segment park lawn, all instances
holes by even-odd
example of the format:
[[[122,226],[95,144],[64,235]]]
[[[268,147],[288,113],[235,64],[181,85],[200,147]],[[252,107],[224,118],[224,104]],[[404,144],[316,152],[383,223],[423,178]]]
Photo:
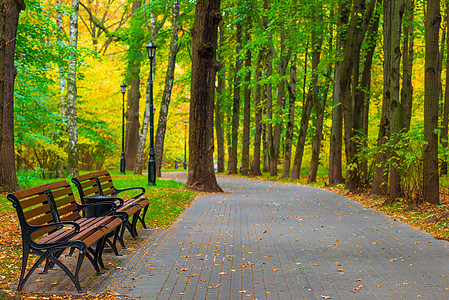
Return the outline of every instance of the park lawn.
[[[141,186],[146,188],[146,192],[145,196],[149,199],[150,205],[145,220],[148,227],[165,227],[170,225],[194,199],[199,193],[184,189],[184,184],[170,180],[156,180],[156,186],[148,186],[148,177],[140,175],[119,175],[118,172],[111,172],[116,188],[123,188],[137,186]],[[20,299],[23,297],[13,293],[10,295],[1,291],[10,289],[11,284],[17,283],[20,274],[21,260],[21,233],[15,211],[11,204],[6,198],[6,194],[0,194],[0,233],[0,265],[3,266],[0,270],[0,300],[9,299]],[[27,188],[43,184],[52,181],[57,181],[62,179],[45,180],[31,177],[24,180],[19,177],[19,184],[21,189]],[[93,295],[92,298],[97,299],[114,299],[114,297],[109,295]],[[50,299],[73,299],[69,296],[61,296],[51,295]],[[79,200],[76,188],[72,185],[73,190]],[[131,192],[127,195],[123,192],[124,196],[132,196]],[[70,183],[70,178],[65,179]],[[31,256],[34,260],[37,256]],[[33,264],[30,260],[29,265]]]

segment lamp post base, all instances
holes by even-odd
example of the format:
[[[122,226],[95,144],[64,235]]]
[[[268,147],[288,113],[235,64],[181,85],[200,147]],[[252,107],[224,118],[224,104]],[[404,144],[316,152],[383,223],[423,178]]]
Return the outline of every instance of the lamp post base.
[[[126,166],[125,159],[123,151],[122,153],[120,163],[120,173],[121,175],[125,175]]]
[[[156,184],[156,164],[154,160],[150,160],[148,166],[148,184],[151,186],[155,186]]]

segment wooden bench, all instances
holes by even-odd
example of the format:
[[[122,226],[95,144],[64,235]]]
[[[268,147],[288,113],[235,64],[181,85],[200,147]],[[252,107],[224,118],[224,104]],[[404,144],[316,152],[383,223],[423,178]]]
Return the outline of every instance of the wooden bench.
[[[31,275],[42,262],[46,262],[42,274],[57,265],[67,274],[79,292],[85,292],[80,285],[78,275],[85,256],[91,262],[97,273],[101,273],[99,265],[103,268],[102,253],[105,244],[112,234],[116,240],[122,220],[116,216],[112,215],[99,217],[85,218],[78,214],[82,209],[99,205],[80,205],[76,203],[71,187],[66,181],[59,181],[8,194],[7,199],[11,201],[17,212],[22,234],[22,264],[21,273],[17,290],[20,292]],[[78,258],[74,272],[70,271],[59,258],[65,250],[69,250],[72,255],[77,248],[79,252]],[[40,257],[25,276],[29,254],[35,254]],[[105,214],[112,214],[117,206],[112,202],[101,204],[106,210]]]
[[[123,238],[124,230],[126,227],[134,239],[138,236],[136,225],[139,220],[144,228],[147,228],[144,220],[149,204],[149,200],[143,196],[146,190],[142,187],[134,187],[122,189],[115,188],[110,174],[106,170],[82,175],[72,178],[72,181],[78,189],[81,201],[83,204],[92,202],[105,201],[115,201],[118,207],[117,209],[117,213],[121,213],[125,212],[128,218],[123,222],[126,226],[122,226],[122,230],[119,236],[119,241],[124,249],[126,249]],[[116,195],[123,192],[133,190],[139,190],[140,192],[131,198],[125,199],[120,198]],[[131,222],[128,221],[132,216]]]

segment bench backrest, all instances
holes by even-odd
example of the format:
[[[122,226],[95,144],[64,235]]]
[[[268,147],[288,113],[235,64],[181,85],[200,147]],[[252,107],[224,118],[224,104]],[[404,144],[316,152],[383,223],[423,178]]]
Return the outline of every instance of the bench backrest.
[[[90,173],[82,175],[72,178],[72,182],[74,183],[77,188],[80,195],[81,200],[84,204],[84,197],[89,196],[116,196],[116,191],[113,184],[111,176],[107,170]]]
[[[28,232],[33,225],[47,225],[55,222],[70,221],[80,218],[77,208],[73,193],[69,184],[65,181],[60,181],[22,190],[8,194],[7,198],[12,202],[17,212],[22,231],[23,238],[28,237]],[[53,228],[48,228],[34,232],[31,237],[37,239],[55,229]]]

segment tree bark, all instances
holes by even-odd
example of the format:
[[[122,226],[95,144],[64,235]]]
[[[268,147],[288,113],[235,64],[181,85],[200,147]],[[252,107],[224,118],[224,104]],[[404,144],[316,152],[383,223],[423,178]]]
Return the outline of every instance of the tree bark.
[[[240,20],[237,24],[236,43],[237,43],[236,50],[236,60],[234,74],[234,90],[233,105],[232,116],[231,145],[231,149],[228,166],[228,174],[237,174],[238,170],[238,161],[237,157],[238,153],[238,134],[240,114],[240,84],[241,80],[239,75],[242,65],[242,60],[239,54],[240,50],[242,46],[242,23]]]
[[[345,49],[345,55],[342,63],[340,87],[341,89],[341,98],[343,106],[344,127],[345,137],[344,135],[345,145],[345,149],[348,167],[346,173],[346,187],[352,193],[359,193],[361,184],[360,172],[357,166],[356,155],[359,149],[359,144],[352,138],[359,132],[360,128],[355,119],[357,114],[354,110],[353,95],[351,92],[351,81],[353,78],[355,61],[360,55],[360,49],[373,13],[377,1],[370,2],[366,8],[363,0],[353,0],[353,10],[349,24]]]
[[[242,153],[242,162],[241,175],[248,175],[250,172],[250,158],[249,154],[250,140],[250,131],[251,97],[251,91],[250,87],[251,79],[251,52],[249,49],[246,51],[245,66],[245,74],[244,97],[244,111],[243,130]],[[248,26],[246,32],[246,42],[250,42],[251,38],[250,34],[251,30],[251,25],[248,21]]]
[[[130,37],[128,53],[128,63],[127,67],[128,87],[127,101],[126,118],[126,128],[125,151],[126,170],[134,170],[139,140],[139,131],[140,127],[139,118],[139,104],[141,96],[140,89],[140,68],[142,53],[141,51],[143,35],[136,33],[138,28],[140,30],[140,15],[136,13],[140,8],[143,2],[139,1],[133,1],[132,7],[131,28],[136,29],[131,32],[133,33]]]
[[[263,151],[263,157],[262,155],[263,160],[262,171],[265,172],[269,172],[270,168],[269,167],[269,147],[268,128],[268,124],[266,123],[262,123],[262,127]]]
[[[67,132],[67,116],[66,83],[66,71],[63,62],[58,62],[59,78],[60,101],[62,122],[61,129],[61,135],[65,135],[65,132]],[[61,6],[61,1],[59,0],[57,2],[57,14],[56,21],[57,25],[58,41],[63,44],[63,24]],[[64,168],[65,164],[62,160],[58,160],[56,168],[58,178],[64,178]],[[61,149],[64,149],[66,144],[65,139],[60,139],[59,145]],[[63,56],[63,53],[60,53],[61,57]]]
[[[341,60],[337,60],[335,64],[334,84],[333,91],[332,125],[331,131],[330,142],[329,165],[329,185],[332,186],[344,183],[344,180],[342,170],[342,150],[343,146],[342,139],[343,114],[342,110],[340,82],[341,76]],[[338,33],[337,38],[337,50],[340,56],[344,55],[346,39],[345,29],[348,22],[350,13],[349,2],[340,0],[339,3],[339,16],[337,20],[338,27],[337,30]]]
[[[77,88],[76,84],[77,56],[75,50],[69,50],[69,59],[67,81],[67,103],[68,133],[68,176],[78,176],[79,172],[78,168],[79,154],[77,123]],[[72,9],[70,17],[70,45],[72,49],[77,49],[78,29],[79,0],[72,0]]]
[[[402,19],[404,11],[404,0],[396,0],[391,2],[392,19],[391,32],[391,41],[389,54],[391,63],[390,76],[390,130],[392,139],[392,143],[390,151],[390,164],[389,191],[388,193],[390,201],[397,198],[401,195],[401,182],[399,166],[399,160],[395,146],[399,140],[399,135],[403,128],[402,125],[401,106],[400,99],[400,84],[401,42],[401,37]]]
[[[379,127],[379,131],[377,141],[377,151],[374,170],[373,180],[369,194],[372,196],[382,196],[388,194],[388,180],[389,174],[386,170],[386,165],[389,155],[389,151],[384,148],[390,136],[390,82],[391,60],[391,55],[385,55],[383,62],[383,93],[381,117]],[[384,53],[389,53],[391,46],[391,27],[392,23],[391,18],[392,13],[391,10],[391,1],[383,1],[384,12],[383,33],[383,47]]]
[[[215,75],[218,68],[218,64],[216,60],[217,37],[218,25],[221,19],[220,10],[220,0],[205,0],[196,2],[194,22],[192,37],[192,65],[191,88],[190,117],[189,144],[189,164],[187,181],[185,185],[186,189],[209,192],[222,192],[221,188],[218,184],[215,176],[213,160],[214,149],[213,126],[213,114],[215,87]]]
[[[290,83],[287,83],[288,92],[289,96],[289,109],[288,122],[286,126],[285,140],[284,149],[285,149],[283,165],[282,174],[282,178],[288,178],[290,175],[291,159],[293,139],[294,121],[295,112],[296,94],[296,82],[297,78],[296,71],[296,66],[297,56],[295,55],[291,62],[290,75]]]
[[[438,127],[438,114],[439,86],[437,73],[438,61],[439,28],[441,20],[440,9],[440,0],[427,0],[427,13],[425,25],[425,84],[424,107],[424,140],[428,143],[424,146],[423,157],[423,189],[424,201],[433,204],[439,204],[439,180],[438,157],[438,137],[436,130]]]
[[[259,50],[258,58],[256,68],[255,79],[254,98],[255,116],[254,120],[255,124],[254,143],[254,151],[252,169],[251,173],[255,176],[259,176],[262,175],[260,167],[261,159],[260,161],[261,156],[260,152],[261,152],[262,121],[262,113],[263,109],[261,103],[261,93],[262,87],[260,82],[262,75],[262,67],[264,54],[264,50]]]
[[[363,68],[360,76],[360,80],[354,88],[354,125],[357,129],[361,138],[359,142],[360,146],[367,147],[368,125],[369,105],[370,101],[371,75],[371,70],[376,44],[380,16],[377,12],[370,23],[366,38],[366,42],[368,45],[364,59]],[[370,179],[368,172],[368,160],[366,156],[362,155],[359,159],[358,163],[361,182],[361,188],[365,189],[368,186]],[[358,71],[359,67],[355,65],[354,69]],[[358,60],[359,65],[360,60]]]
[[[308,177],[307,182],[309,183],[316,182],[317,174],[319,163],[320,152],[323,133],[324,116],[327,100],[328,95],[329,85],[327,84],[323,92],[323,98],[321,103],[317,102],[313,104],[315,104],[315,109],[317,116],[316,126],[316,130],[312,145],[312,154]],[[326,74],[327,82],[331,81],[332,66],[330,65]],[[333,40],[331,36],[329,43],[332,46]],[[331,47],[330,52],[333,52]]]
[[[21,10],[25,9],[25,1],[17,0],[15,1],[1,1],[0,4],[0,167],[0,193],[18,190],[18,187],[15,164],[14,137],[14,83],[17,71],[14,65],[14,57],[19,15]]]
[[[402,125],[407,132],[410,128],[411,118],[412,113],[413,93],[412,77],[413,69],[414,45],[414,0],[405,0],[405,9],[404,18],[406,21],[403,25],[403,34],[404,38],[403,45],[403,64],[402,87],[401,94],[402,116]]]
[[[318,74],[317,69],[320,63],[322,40],[322,36],[317,32],[313,30],[311,40],[312,38],[312,70],[311,83],[307,94],[307,98],[306,103],[303,104],[303,110],[300,125],[300,131],[298,137],[292,171],[291,179],[295,180],[300,178],[300,174],[303,155],[304,152],[305,142],[310,116],[314,104],[318,99]],[[317,18],[315,10],[314,14],[314,18]],[[307,55],[306,57],[306,63],[307,61]]]
[[[178,42],[179,26],[179,0],[175,0],[173,4],[173,13],[172,20],[171,37],[168,61],[163,96],[159,113],[159,119],[156,133],[155,146],[156,170],[156,175],[161,178],[161,173],[165,136],[167,124],[167,119],[171,97],[176,63],[176,58],[179,48]]]

